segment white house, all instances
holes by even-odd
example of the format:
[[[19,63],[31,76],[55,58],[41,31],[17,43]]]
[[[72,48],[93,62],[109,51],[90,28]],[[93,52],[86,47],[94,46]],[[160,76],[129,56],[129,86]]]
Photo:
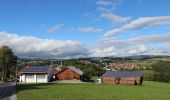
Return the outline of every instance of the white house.
[[[20,76],[19,77],[19,82],[30,83],[45,83],[49,82],[53,75],[49,70],[48,66],[27,66],[19,72]]]

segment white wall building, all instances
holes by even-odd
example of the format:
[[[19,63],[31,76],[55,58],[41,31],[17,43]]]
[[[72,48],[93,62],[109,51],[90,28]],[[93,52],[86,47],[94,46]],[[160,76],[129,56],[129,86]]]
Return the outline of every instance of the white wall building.
[[[26,67],[18,73],[20,74],[19,78],[19,82],[30,83],[45,83],[49,82],[52,77],[53,76],[51,72],[49,71],[47,66],[28,66]]]

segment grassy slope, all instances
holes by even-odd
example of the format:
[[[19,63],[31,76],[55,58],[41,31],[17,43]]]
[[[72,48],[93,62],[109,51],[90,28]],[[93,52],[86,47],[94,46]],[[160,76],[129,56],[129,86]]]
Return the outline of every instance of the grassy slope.
[[[45,84],[28,84],[26,85],[22,84],[18,85],[18,94],[19,100],[170,100],[170,84],[166,83],[153,82],[149,82],[145,81],[143,86],[122,85],[112,85],[92,84],[57,84],[53,83]]]

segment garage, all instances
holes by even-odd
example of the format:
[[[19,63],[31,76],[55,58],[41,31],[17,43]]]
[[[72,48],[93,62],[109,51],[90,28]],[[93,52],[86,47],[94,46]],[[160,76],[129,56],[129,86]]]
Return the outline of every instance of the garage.
[[[25,76],[25,80],[27,83],[31,82],[35,82],[34,75],[35,74],[26,74]]]
[[[47,75],[45,74],[36,74],[37,78],[37,82],[47,82],[47,77],[46,79]]]

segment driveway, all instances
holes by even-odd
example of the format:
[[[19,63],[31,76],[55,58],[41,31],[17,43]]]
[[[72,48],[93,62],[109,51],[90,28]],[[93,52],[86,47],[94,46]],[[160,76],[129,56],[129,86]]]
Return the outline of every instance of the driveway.
[[[6,83],[0,84],[0,100],[17,100],[16,89],[16,83],[14,82],[8,82]]]

